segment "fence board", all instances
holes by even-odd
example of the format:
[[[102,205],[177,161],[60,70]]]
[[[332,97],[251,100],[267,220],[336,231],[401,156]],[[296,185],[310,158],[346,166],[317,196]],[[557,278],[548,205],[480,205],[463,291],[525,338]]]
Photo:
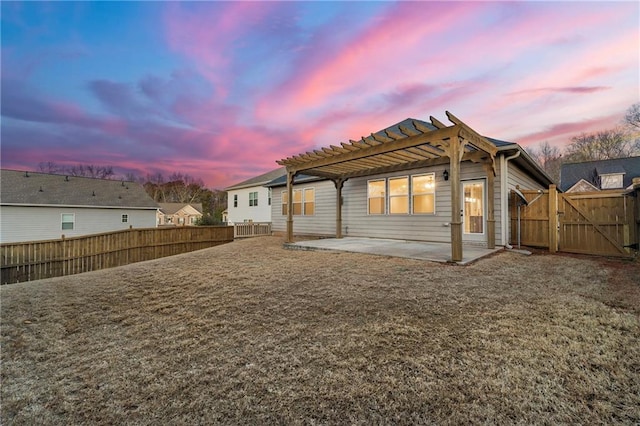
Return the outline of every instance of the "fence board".
[[[234,237],[234,228],[230,226],[214,226],[210,227],[187,227],[135,229],[86,236],[53,240],[0,244],[0,274],[1,284],[13,283],[73,274],[101,269],[193,251],[233,241]]]

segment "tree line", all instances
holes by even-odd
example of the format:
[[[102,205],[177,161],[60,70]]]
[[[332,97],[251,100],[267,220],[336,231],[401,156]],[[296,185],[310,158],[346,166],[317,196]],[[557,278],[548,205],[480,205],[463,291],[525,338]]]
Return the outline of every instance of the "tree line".
[[[548,141],[543,142],[536,148],[525,148],[527,152],[555,182],[559,182],[562,164],[589,161],[623,158],[640,155],[640,102],[629,107],[620,125],[614,128],[590,133],[585,133],[572,137],[570,143],[562,150],[556,146],[552,146]]]
[[[41,162],[38,170],[44,173],[62,174],[70,176],[106,179],[122,179],[142,184],[147,193],[158,203],[195,203],[202,204],[204,214],[200,224],[213,224],[222,222],[222,213],[227,207],[227,195],[225,191],[206,188],[202,179],[194,177],[188,174],[177,172],[165,177],[162,173],[148,174],[143,178],[130,173],[122,177],[118,176],[115,172],[113,166],[86,164],[81,164],[69,166],[60,165],[52,162]]]

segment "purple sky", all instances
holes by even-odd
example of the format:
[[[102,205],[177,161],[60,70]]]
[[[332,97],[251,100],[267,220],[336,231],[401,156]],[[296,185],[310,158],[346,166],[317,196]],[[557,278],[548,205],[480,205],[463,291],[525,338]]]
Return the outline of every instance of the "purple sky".
[[[119,173],[186,173],[204,180],[208,187],[221,188],[275,168],[277,159],[367,135],[409,117],[427,120],[431,114],[446,123],[446,109],[484,135],[532,146],[545,141],[561,147],[579,133],[611,128],[619,124],[627,108],[640,100],[640,2],[70,2],[1,2],[2,23],[1,167],[34,170],[40,163],[113,165]]]

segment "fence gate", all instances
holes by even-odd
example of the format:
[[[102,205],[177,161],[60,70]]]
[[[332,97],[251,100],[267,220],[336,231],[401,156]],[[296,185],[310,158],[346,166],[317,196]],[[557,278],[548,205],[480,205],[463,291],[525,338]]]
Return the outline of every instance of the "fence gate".
[[[598,255],[631,257],[638,248],[640,229],[640,207],[639,203],[640,189],[634,192],[618,190],[574,193],[558,193],[553,184],[548,190],[542,191],[520,190],[511,193],[510,206],[510,244],[515,245],[520,244],[527,246],[548,248],[552,252],[557,251]]]
[[[630,246],[636,242],[634,222],[634,204],[637,198],[619,192],[558,193],[558,250],[563,252],[580,253],[613,256],[632,256]]]

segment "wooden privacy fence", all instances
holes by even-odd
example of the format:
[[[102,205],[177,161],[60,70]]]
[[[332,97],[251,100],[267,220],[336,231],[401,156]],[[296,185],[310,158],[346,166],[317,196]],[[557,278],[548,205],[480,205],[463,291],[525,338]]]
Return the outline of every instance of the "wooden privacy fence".
[[[202,249],[233,241],[233,226],[200,226],[190,227],[130,229],[122,231],[54,240],[0,244],[1,284],[13,283],[68,275],[124,265],[136,262],[154,259]]]
[[[512,190],[510,199],[511,237],[509,242],[513,245],[522,245],[547,248],[552,252],[557,251],[601,255],[630,257],[634,255],[634,249],[638,249],[638,226],[640,222],[638,204],[639,187],[633,191],[615,190],[592,192],[558,193],[554,184],[547,191],[518,191],[528,201],[526,205],[520,201],[521,197]]]
[[[271,235],[271,222],[261,223],[257,223],[249,222],[247,223],[240,223],[234,224],[234,238],[240,238]]]

